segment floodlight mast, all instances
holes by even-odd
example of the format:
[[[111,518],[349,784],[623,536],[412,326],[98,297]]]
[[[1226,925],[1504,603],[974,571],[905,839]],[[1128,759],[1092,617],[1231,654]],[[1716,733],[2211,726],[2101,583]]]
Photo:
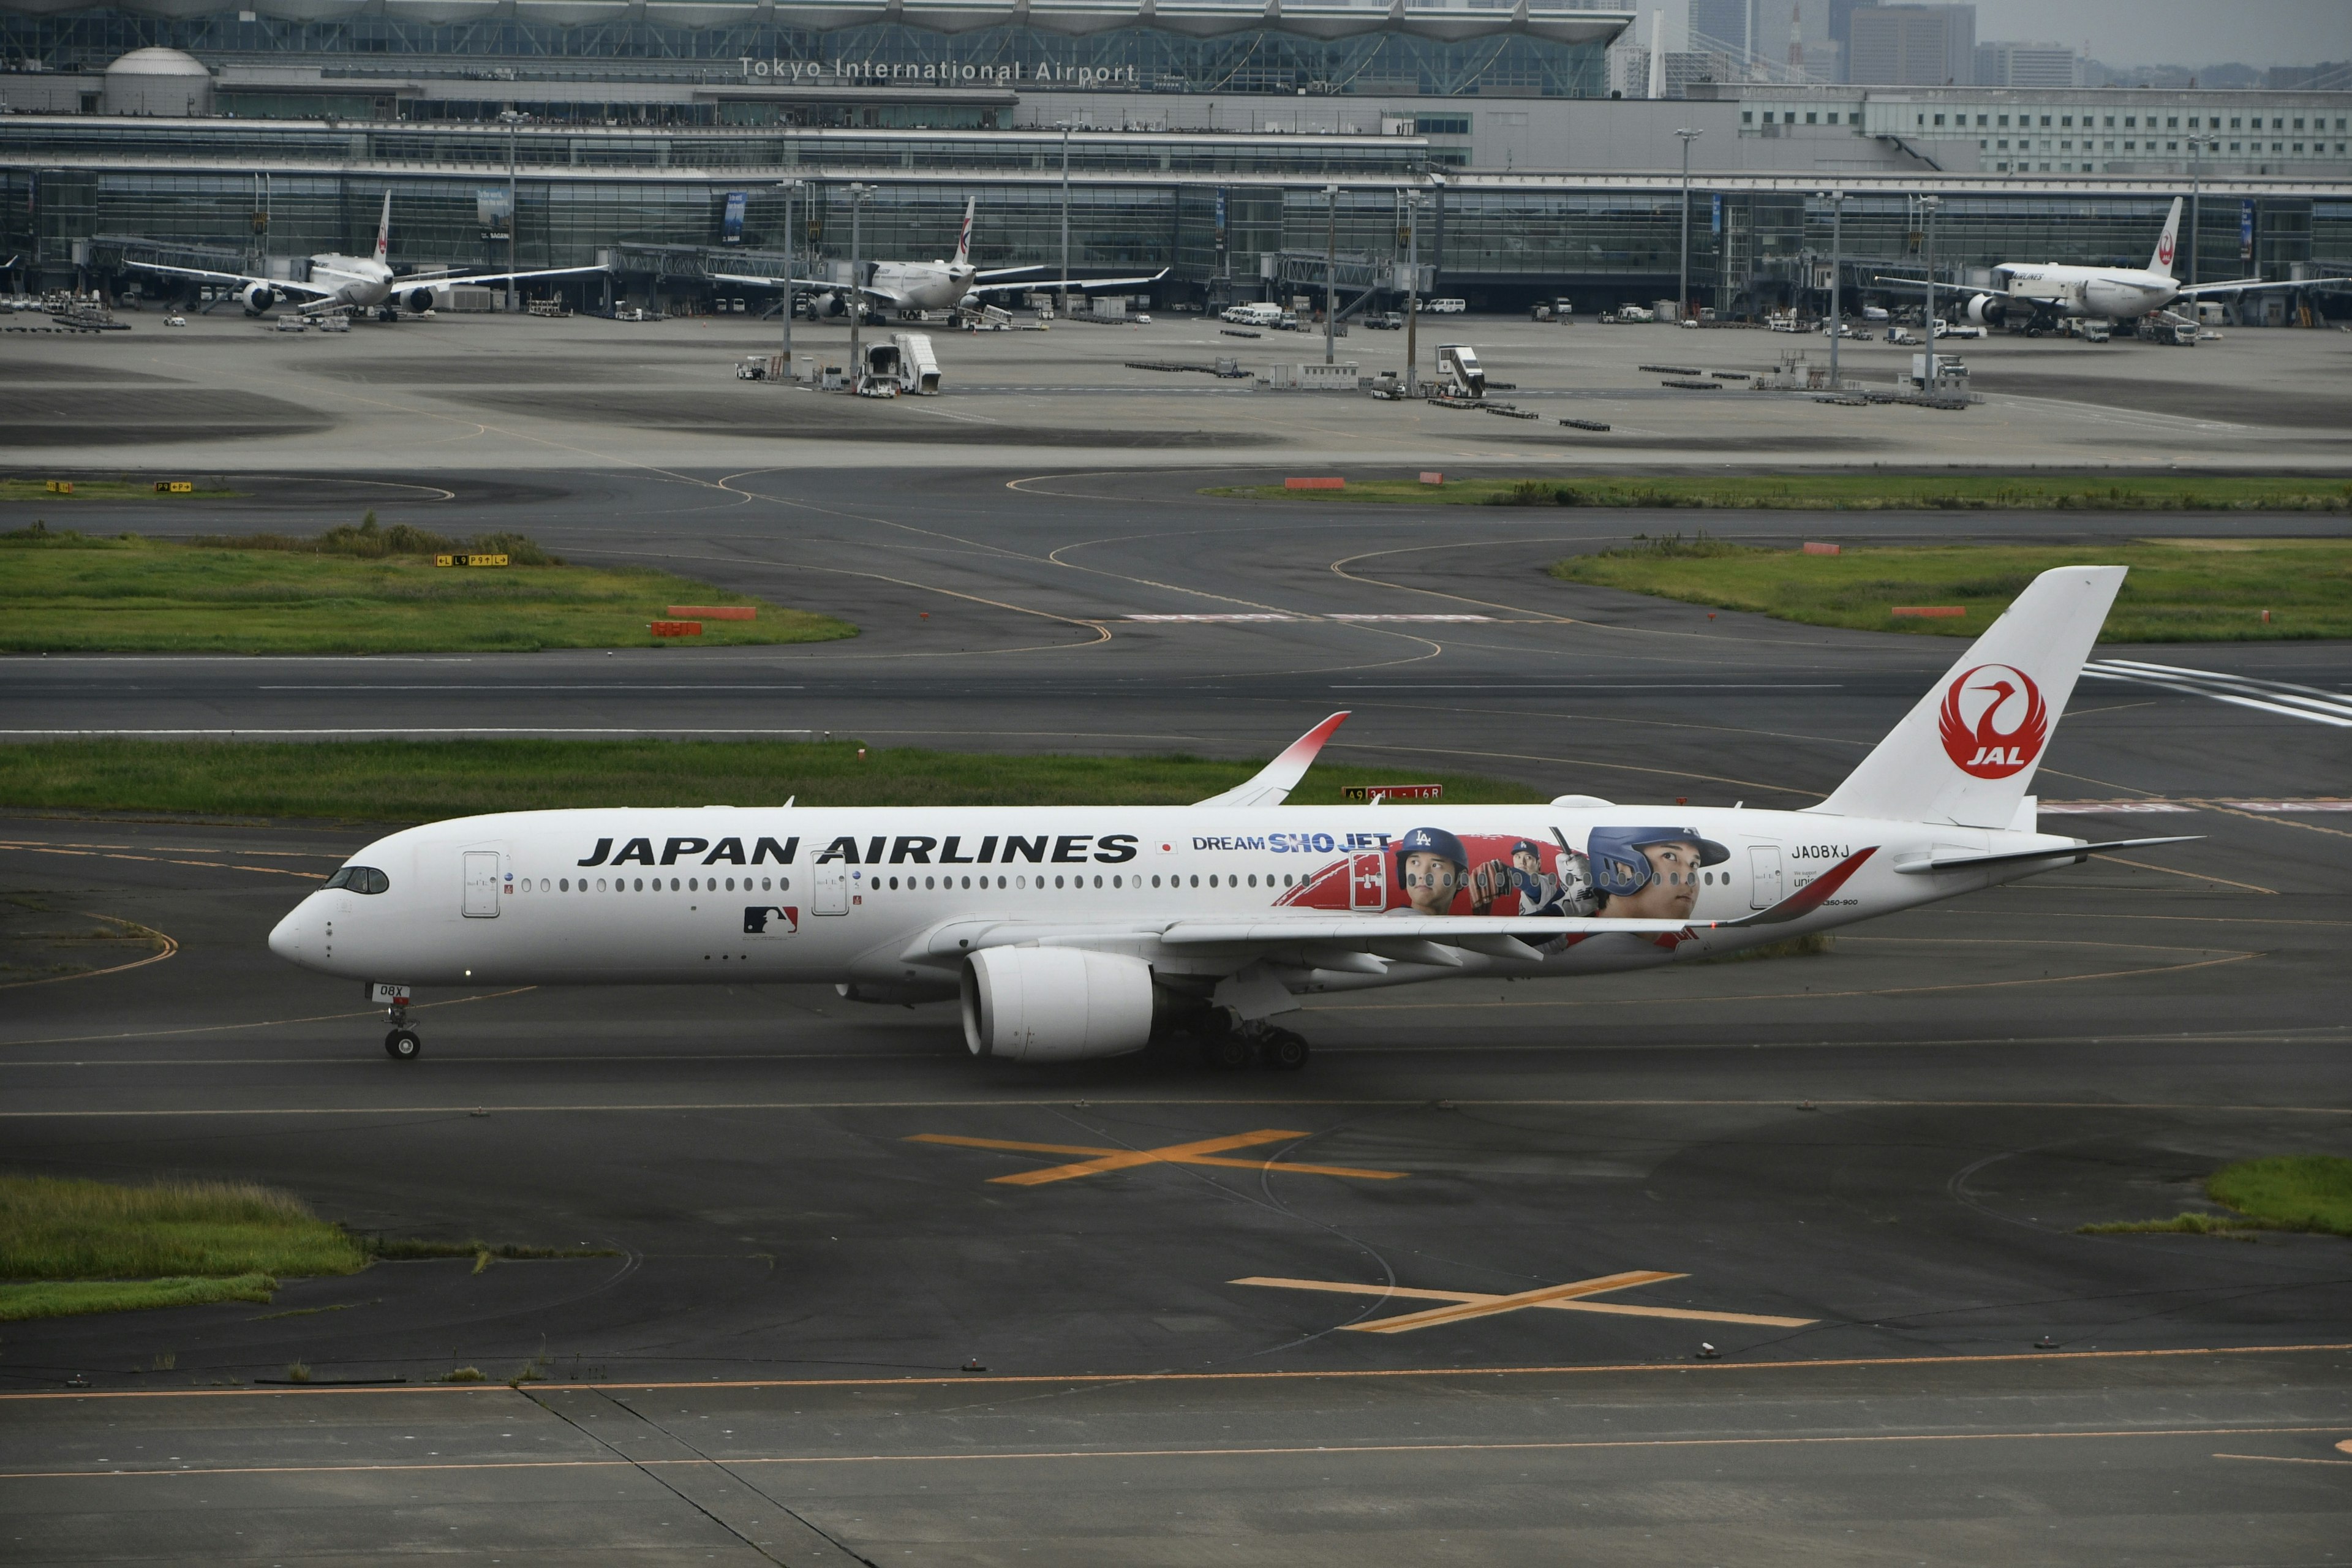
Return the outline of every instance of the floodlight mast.
[[[509,107],[501,110],[499,118],[507,126],[509,147],[509,174],[507,224],[508,274],[506,295],[506,310],[510,314],[517,310],[518,281],[513,275],[517,269],[516,237],[518,211],[517,190],[517,127],[528,117]]]
[[[1839,189],[1822,193],[1823,198],[1830,203],[1832,218],[1832,270],[1829,330],[1831,338],[1830,355],[1831,380],[1833,387],[1842,386],[1840,376],[1840,340],[1843,335],[1842,296],[1842,207],[1847,193]]]
[[[1677,324],[1688,319],[1690,291],[1689,279],[1690,221],[1689,210],[1691,143],[1704,133],[1703,130],[1677,129],[1674,133],[1680,139],[1682,150],[1682,179],[1680,267],[1676,308]]]
[[[1325,363],[1328,366],[1335,363],[1335,339],[1337,321],[1336,269],[1336,209],[1339,186],[1333,183],[1325,187],[1327,201],[1327,258],[1325,310],[1326,327]]]
[[[850,318],[850,389],[854,395],[862,389],[866,371],[862,355],[861,329],[863,311],[862,238],[862,213],[865,203],[876,188],[872,184],[853,182],[847,188],[852,200],[853,227],[849,309]]]
[[[2192,185],[2189,211],[2188,256],[2188,281],[2190,288],[2195,288],[2199,279],[2198,248],[2201,199],[2201,174],[2200,153],[2207,149],[2218,153],[2221,145],[2218,137],[2192,136],[2186,142],[2189,152]]]
[[[779,182],[776,186],[785,196],[783,312],[782,344],[783,359],[782,380],[789,382],[794,378],[793,341],[793,319],[795,312],[795,293],[793,281],[797,270],[794,262],[795,196],[803,182],[796,179]]]
[[[1060,223],[1061,265],[1056,310],[1057,315],[1066,318],[1069,311],[1070,245],[1070,142],[1072,121],[1063,121],[1055,122],[1062,134],[1061,159],[1061,202]]]

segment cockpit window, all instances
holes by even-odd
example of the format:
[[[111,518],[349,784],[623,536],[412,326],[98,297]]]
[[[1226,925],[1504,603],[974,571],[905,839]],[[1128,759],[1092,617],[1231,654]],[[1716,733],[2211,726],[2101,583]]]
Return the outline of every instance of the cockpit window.
[[[355,866],[345,866],[324,884],[326,889],[346,890],[362,894],[379,894],[388,891],[389,880],[384,873],[375,868]]]

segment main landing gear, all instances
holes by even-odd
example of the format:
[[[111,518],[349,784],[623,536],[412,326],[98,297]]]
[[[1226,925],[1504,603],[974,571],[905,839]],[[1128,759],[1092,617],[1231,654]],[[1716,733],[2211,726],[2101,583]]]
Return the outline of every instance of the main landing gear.
[[[1307,1038],[1293,1031],[1259,1021],[1238,1024],[1209,1036],[1201,1044],[1202,1065],[1221,1070],[1234,1070],[1255,1065],[1272,1070],[1297,1071],[1307,1067],[1311,1052]]]
[[[388,1056],[399,1061],[413,1061],[421,1054],[421,1039],[418,1034],[407,1026],[407,1007],[404,1002],[390,1005],[386,1011],[387,1019],[394,1026],[384,1038],[384,1047]]]

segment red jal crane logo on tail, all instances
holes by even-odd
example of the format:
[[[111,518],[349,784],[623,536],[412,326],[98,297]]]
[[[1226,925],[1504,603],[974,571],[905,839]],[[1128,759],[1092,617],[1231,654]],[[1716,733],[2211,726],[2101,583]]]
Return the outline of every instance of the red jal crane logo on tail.
[[[1965,670],[1950,683],[1939,713],[1939,737],[1952,763],[1970,776],[1990,780],[2011,776],[2035,763],[2046,741],[2050,723],[2047,707],[2032,678],[2011,666],[1990,664]]]

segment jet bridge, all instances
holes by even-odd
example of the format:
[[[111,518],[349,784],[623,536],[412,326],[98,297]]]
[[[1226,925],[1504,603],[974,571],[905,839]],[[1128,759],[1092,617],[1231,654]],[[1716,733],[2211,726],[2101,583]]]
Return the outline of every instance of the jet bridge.
[[[1321,291],[1328,279],[1343,298],[1352,289],[1356,296],[1339,309],[1338,319],[1344,320],[1355,314],[1378,295],[1405,293],[1411,268],[1402,263],[1364,253],[1340,252],[1333,263],[1323,250],[1285,249],[1261,258],[1261,279],[1276,286],[1278,296],[1286,299],[1302,290]],[[1421,268],[1420,291],[1425,299],[1433,282],[1434,267],[1424,265]]]

